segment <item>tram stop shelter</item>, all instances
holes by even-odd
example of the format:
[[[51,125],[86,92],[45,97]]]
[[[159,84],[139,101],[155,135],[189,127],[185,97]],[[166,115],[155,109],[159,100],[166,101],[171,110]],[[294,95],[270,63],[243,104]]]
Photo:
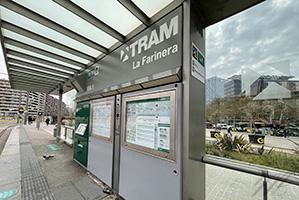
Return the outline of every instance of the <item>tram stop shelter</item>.
[[[59,95],[58,134],[60,131],[62,94],[73,89],[78,90],[77,101],[76,129],[74,148],[74,159],[104,182],[123,198],[128,199],[205,199],[205,167],[201,160],[205,153],[205,67],[205,34],[205,28],[222,20],[262,2],[263,0],[105,0],[98,1],[61,0],[0,0],[1,23],[1,44],[11,86],[15,89]]]

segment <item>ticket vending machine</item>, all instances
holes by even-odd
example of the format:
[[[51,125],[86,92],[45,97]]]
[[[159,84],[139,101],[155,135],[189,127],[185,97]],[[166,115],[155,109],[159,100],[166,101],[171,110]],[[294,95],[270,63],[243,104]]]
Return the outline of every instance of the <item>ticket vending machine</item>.
[[[106,184],[111,187],[112,181],[113,143],[114,137],[114,107],[115,102],[114,97],[108,97],[110,98],[105,98],[91,101],[90,124],[89,136],[88,163],[87,169],[93,174],[103,181]]]
[[[90,105],[89,101],[87,102],[82,102],[77,104],[76,112],[75,129],[74,141],[73,152],[73,156],[74,160],[75,160],[85,167],[87,167],[88,148],[89,130],[89,125],[90,109]]]
[[[172,84],[172,85],[160,87],[156,89],[145,90],[138,92],[124,94],[122,100],[122,135],[121,143],[119,193],[123,198],[132,200],[147,199],[181,199],[182,195],[182,168],[181,128],[180,124],[181,116],[181,84]]]

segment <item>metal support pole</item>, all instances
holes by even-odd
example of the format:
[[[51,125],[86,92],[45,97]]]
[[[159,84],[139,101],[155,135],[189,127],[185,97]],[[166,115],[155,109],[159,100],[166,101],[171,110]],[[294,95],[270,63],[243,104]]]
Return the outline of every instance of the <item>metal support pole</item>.
[[[203,26],[200,23],[199,19],[200,15],[194,11],[196,11],[195,6],[193,10],[192,7],[194,5],[192,0],[185,0],[183,4],[183,61],[183,70],[182,72],[183,82],[182,129],[183,133],[182,137],[183,151],[183,172],[182,170],[183,178],[182,186],[183,192],[183,199],[205,199],[205,164],[200,162],[201,156],[205,155],[205,121],[206,123],[205,114],[205,83],[198,79],[192,75],[192,55],[193,43],[204,56],[205,54],[205,38]]]
[[[27,123],[28,117],[28,111],[29,113],[28,109],[29,97],[30,92],[28,90],[27,93],[26,106],[25,112],[24,125],[28,124]]]
[[[17,114],[17,122],[19,125],[19,117],[20,117],[19,113],[19,109],[21,105],[21,91],[20,89],[19,98],[19,104]]]
[[[115,132],[113,140],[114,145],[113,146],[113,152],[114,150],[113,156],[114,154],[113,161],[113,166],[112,183],[112,187],[113,191],[117,192],[118,194],[119,190],[119,179],[120,167],[119,169],[120,163],[120,147],[121,123],[121,97],[122,99],[121,95],[117,95],[115,101],[115,114],[116,118],[115,119],[115,126],[114,124],[115,129],[114,130]]]
[[[59,98],[58,111],[57,126],[57,131],[56,142],[59,142],[60,141],[61,131],[61,113],[62,105],[61,107],[62,103],[62,96],[63,92],[62,88],[60,88],[59,93]]]
[[[40,126],[40,114],[39,116],[40,109],[40,94],[38,94],[38,105],[37,114],[38,112],[37,119],[36,128],[38,128],[39,130]]]
[[[264,177],[263,186],[263,200],[267,200],[267,179],[268,178]]]

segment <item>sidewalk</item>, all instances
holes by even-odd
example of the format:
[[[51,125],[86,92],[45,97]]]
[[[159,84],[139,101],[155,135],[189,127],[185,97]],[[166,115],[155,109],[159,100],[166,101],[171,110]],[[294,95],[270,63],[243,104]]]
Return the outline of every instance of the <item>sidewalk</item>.
[[[61,142],[56,144],[56,139],[52,136],[54,125],[45,126],[42,122],[40,130],[37,130],[35,124],[27,125],[22,128],[14,128],[11,133],[0,157],[0,199],[4,199],[4,195],[10,195],[14,194],[10,199],[24,199],[35,200],[47,199],[66,200],[103,199],[107,198],[107,194],[102,192],[102,187],[94,181],[95,179],[82,167],[77,164],[73,159],[73,153],[71,147]],[[47,145],[58,146],[60,150],[51,151]],[[42,157],[45,155],[53,155],[54,157],[47,160]]]
[[[4,197],[8,197],[12,194],[14,194],[13,198],[10,199],[21,199],[21,173],[19,143],[19,130],[17,129],[13,129],[7,141],[0,157],[0,175],[1,179],[0,184],[0,198],[4,199]]]

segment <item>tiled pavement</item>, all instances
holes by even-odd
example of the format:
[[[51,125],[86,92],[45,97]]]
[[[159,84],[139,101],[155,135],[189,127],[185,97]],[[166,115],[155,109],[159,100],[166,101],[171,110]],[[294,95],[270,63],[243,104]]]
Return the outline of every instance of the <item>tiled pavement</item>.
[[[55,141],[55,139],[44,130],[37,130],[33,125],[22,128],[14,128],[11,133],[0,157],[0,199],[3,200],[3,193],[9,190],[17,190],[17,193],[8,199],[13,200],[81,200],[89,199],[90,200],[97,200],[106,198],[108,195],[102,192],[102,187],[95,183],[87,173],[78,165],[72,161],[72,153],[71,148],[64,144],[59,144],[61,151],[53,153],[58,157],[48,162],[41,158],[40,152],[34,152],[39,149],[35,146],[41,146],[40,148],[47,152],[48,150],[44,144]],[[63,165],[61,169],[55,173],[46,171],[47,167],[43,166],[42,162],[53,165]],[[30,141],[26,130],[30,132]],[[49,179],[50,178],[52,185],[47,184]],[[32,147],[34,143],[35,148]],[[61,181],[63,177],[63,184]],[[52,177],[49,176],[50,173]]]
[[[209,200],[263,200],[263,178],[259,176],[256,176],[249,174],[228,169],[218,167],[210,165],[206,165],[206,199]],[[268,200],[299,200],[299,186],[298,186],[269,179],[267,179],[268,191]]]
[[[24,129],[20,129],[20,144],[21,166],[21,173],[22,177],[21,181],[22,185],[22,199],[35,199],[40,200],[38,199],[49,200],[54,200],[53,194],[51,192],[47,181],[46,178],[43,173],[35,154],[30,142]]]

